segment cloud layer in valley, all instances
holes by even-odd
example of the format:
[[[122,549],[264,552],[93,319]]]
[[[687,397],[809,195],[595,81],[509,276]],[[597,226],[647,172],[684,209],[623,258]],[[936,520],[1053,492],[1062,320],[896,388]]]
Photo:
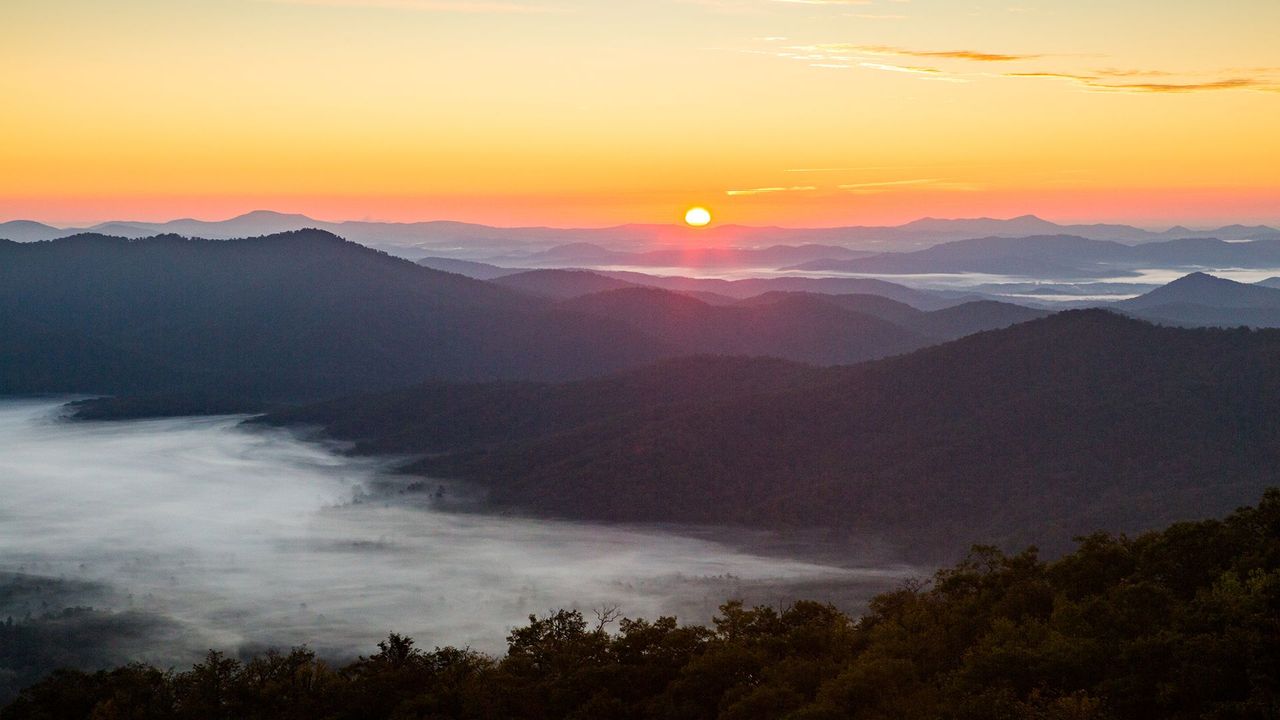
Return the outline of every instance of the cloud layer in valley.
[[[208,647],[231,648],[303,644],[338,655],[366,651],[390,630],[410,634],[424,644],[452,644],[499,651],[507,631],[528,615],[563,607],[592,608],[614,604],[633,617],[677,613],[689,620],[705,620],[728,596],[740,594],[773,603],[796,584],[837,590],[840,597],[866,598],[912,572],[898,566],[856,570],[741,551],[720,542],[656,531],[433,510],[434,483],[425,492],[400,496],[386,489],[408,481],[386,475],[384,463],[349,459],[285,433],[243,429],[235,418],[181,419],[120,423],[73,423],[59,419],[59,404],[48,401],[0,401],[0,470],[6,502],[0,509],[0,572],[7,577],[59,578],[64,593],[84,587],[84,597],[45,598],[56,605],[88,604],[133,618],[158,618],[155,646],[131,647],[134,658],[162,663],[186,660]]]

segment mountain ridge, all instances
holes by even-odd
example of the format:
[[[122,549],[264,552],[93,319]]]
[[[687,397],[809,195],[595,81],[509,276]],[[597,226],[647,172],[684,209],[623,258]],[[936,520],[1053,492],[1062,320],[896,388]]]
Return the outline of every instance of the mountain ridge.
[[[1280,460],[1280,418],[1272,411],[1280,395],[1280,331],[1163,328],[1103,310],[1070,311],[874,362],[800,373],[775,387],[711,397],[612,405],[593,388],[573,383],[543,386],[544,398],[528,397],[526,413],[556,397],[589,397],[604,406],[573,428],[558,427],[540,435],[423,445],[402,436],[396,451],[431,453],[409,468],[414,472],[475,483],[487,489],[493,506],[533,513],[605,521],[667,521],[785,527],[827,527],[839,532],[882,534],[923,551],[991,539],[1016,544],[1036,537],[1051,551],[1100,526],[1130,532],[1247,503],[1273,480],[1268,469]],[[378,431],[368,424],[334,436],[368,442]],[[668,365],[653,382],[680,382],[679,366]],[[311,414],[310,423],[326,426],[325,412]],[[750,373],[726,365],[720,376]],[[465,420],[434,404],[429,411]]]
[[[900,249],[916,249],[936,243],[987,235],[1017,236],[1029,229],[1078,234],[1092,238],[1139,243],[1176,237],[1220,237],[1224,240],[1280,238],[1280,230],[1267,226],[1232,225],[1210,230],[1187,230],[1178,226],[1157,232],[1126,225],[1102,224],[1083,225],[1061,224],[1026,215],[1007,219],[975,218],[946,219],[924,218],[897,226],[845,226],[814,228],[755,227],[728,224],[700,230],[671,225],[627,224],[599,228],[499,227],[445,220],[409,222],[321,221],[305,215],[256,210],[223,220],[210,221],[187,218],[163,222],[111,220],[86,228],[57,228],[64,235],[87,229],[115,226],[129,235],[143,236],[175,232],[210,236],[215,239],[310,228],[324,229],[356,241],[406,253],[463,248],[470,256],[458,259],[482,259],[483,253],[515,248],[543,249],[568,242],[599,240],[622,249],[658,244],[665,238],[704,244],[710,240],[755,247],[780,244],[835,244],[861,250],[885,249],[885,243]]]

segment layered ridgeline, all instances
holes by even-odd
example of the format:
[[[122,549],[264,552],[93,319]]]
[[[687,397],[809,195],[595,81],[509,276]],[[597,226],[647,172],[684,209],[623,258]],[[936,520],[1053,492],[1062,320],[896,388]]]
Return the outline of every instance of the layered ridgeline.
[[[898,357],[857,366],[821,369],[742,359],[706,358],[676,361],[605,379],[564,384],[434,385],[309,407],[267,417],[266,423],[317,425],[370,451],[426,454],[411,469],[439,477],[465,479],[487,488],[492,505],[543,514],[603,520],[749,524],[755,526],[823,526],[850,533],[882,533],[919,553],[944,552],[972,541],[1041,542],[1061,550],[1073,536],[1101,527],[1128,531],[1234,509],[1274,482],[1280,442],[1280,332],[1164,328],[1098,310],[1067,312]]]
[[[1138,297],[1117,303],[1114,307],[1128,314],[1164,324],[1192,326],[1229,326],[1280,327],[1280,288],[1270,284],[1274,279],[1248,284],[1197,272],[1190,274]]]
[[[875,598],[861,619],[810,601],[780,609],[725,603],[710,627],[680,624],[676,618],[622,619],[607,610],[594,617],[571,609],[554,612],[511,630],[505,654],[497,658],[450,647],[423,652],[408,638],[392,634],[371,655],[337,668],[304,648],[239,660],[215,652],[189,670],[174,672],[136,664],[96,673],[62,671],[33,684],[0,712],[5,720],[81,719],[127,717],[181,720],[215,718],[428,718],[764,720],[990,719],[1128,720],[1275,717],[1280,710],[1276,689],[1280,681],[1280,494],[1272,490],[1256,505],[1219,520],[1182,524],[1135,538],[1093,534],[1071,554],[1047,564],[1031,550],[1012,556],[977,547],[964,562],[941,571],[928,583],[913,584]],[[57,638],[38,623],[0,624],[0,656],[37,656]]]
[[[523,295],[457,275],[430,270],[318,231],[302,231],[242,240],[212,241],[163,236],[135,241],[89,234],[41,243],[0,243],[0,324],[6,341],[0,351],[0,393],[61,392],[114,393],[178,391],[274,398],[293,398],[390,386],[429,378],[578,377],[662,357],[662,345],[615,323],[553,311]]]
[[[1038,235],[1023,237],[985,237],[949,242],[910,252],[891,252],[863,258],[814,260],[796,265],[792,269],[884,274],[939,273],[984,273],[1058,279],[1137,275],[1136,270],[1146,268],[1280,268],[1280,235],[1273,232],[1260,232],[1249,239],[1235,242],[1217,238],[1191,237],[1132,245],[1071,235]]]
[[[221,239],[263,235],[312,228],[322,229],[361,243],[398,251],[439,251],[466,248],[472,251],[530,257],[553,249],[559,266],[576,246],[589,253],[599,253],[604,247],[638,249],[663,244],[759,248],[781,245],[818,245],[818,255],[824,255],[835,245],[833,258],[848,257],[848,247],[881,251],[885,248],[916,248],[947,241],[990,236],[1015,237],[1056,234],[1069,234],[1092,239],[1140,242],[1187,238],[1219,238],[1230,241],[1280,237],[1280,231],[1272,227],[1235,225],[1206,230],[1175,227],[1161,233],[1124,225],[1059,225],[1031,215],[1005,219],[945,219],[925,218],[894,227],[863,226],[814,228],[749,227],[729,224],[697,229],[666,225],[631,225],[586,229],[536,227],[504,228],[448,221],[393,223],[359,221],[327,222],[301,215],[260,210],[220,221],[181,219],[159,223],[111,221],[85,228],[59,228],[31,221],[0,222],[0,239],[23,241],[49,240],[89,231],[138,239],[167,233]],[[666,265],[670,259],[658,258]]]
[[[849,306],[806,299],[756,303],[738,308],[717,308],[702,300],[663,291],[621,292],[566,301],[423,267],[313,229],[248,239],[215,241],[166,236],[132,240],[90,234],[35,243],[0,243],[0,394],[73,392],[161,397],[165,401],[133,406],[139,412],[217,412],[251,408],[263,401],[298,401],[435,380],[566,379],[589,377],[666,358],[707,352],[780,357],[824,364],[854,362],[912,350],[935,342],[939,334],[889,321]],[[975,327],[1000,327],[1017,318],[1001,311]]]

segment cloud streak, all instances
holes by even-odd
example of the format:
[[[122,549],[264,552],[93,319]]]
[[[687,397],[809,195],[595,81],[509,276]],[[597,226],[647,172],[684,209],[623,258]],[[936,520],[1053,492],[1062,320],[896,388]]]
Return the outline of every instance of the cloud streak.
[[[923,58],[949,59],[988,63],[1016,62],[1040,58],[1045,56],[1040,54],[1020,54],[1000,53],[970,50],[916,50],[892,46],[873,45],[833,44],[819,46],[835,51],[848,51],[871,54]]]
[[[1234,77],[1210,80],[1173,82],[1118,82],[1116,78],[1157,77],[1175,77],[1171,72],[1140,70],[1108,70],[1092,75],[1063,72],[1033,72],[1005,73],[1003,77],[1016,78],[1068,80],[1094,91],[1147,94],[1179,94],[1233,90],[1259,90],[1276,91],[1280,88],[1274,80],[1260,77]]]
[[[841,184],[836,187],[843,191],[855,194],[873,194],[887,192],[900,189],[923,188],[935,190],[964,191],[972,191],[981,190],[979,186],[969,183],[956,182],[945,178],[919,178],[887,181]]]
[[[868,62],[860,62],[859,66],[872,69],[894,72],[918,74],[940,74],[941,70],[932,67],[908,66]]]
[[[795,192],[814,191],[818,189],[816,186],[792,186],[788,187],[766,187],[730,190],[725,191],[726,195],[731,196],[748,196],[786,192]]]
[[[1187,75],[1158,69],[1104,68],[1080,71],[1036,70],[996,73],[978,71],[960,72],[939,67],[873,61],[867,56],[890,56],[964,61],[982,64],[1017,63],[1051,56],[1043,53],[1002,53],[972,50],[918,50],[886,45],[865,45],[849,43],[828,43],[787,47],[783,52],[768,53],[781,58],[808,62],[812,67],[846,69],[855,67],[915,76],[919,79],[955,82],[970,82],[966,77],[1041,79],[1065,80],[1076,84],[1091,92],[1146,94],[1182,94],[1239,90],[1280,92],[1280,83],[1271,68],[1220,70],[1215,78],[1207,73]]]
[[[547,6],[497,0],[480,0],[476,1],[464,0],[256,0],[265,3],[286,5],[344,8],[362,8],[404,10],[439,13],[482,14],[508,14],[517,15],[540,14],[562,12],[560,9]]]

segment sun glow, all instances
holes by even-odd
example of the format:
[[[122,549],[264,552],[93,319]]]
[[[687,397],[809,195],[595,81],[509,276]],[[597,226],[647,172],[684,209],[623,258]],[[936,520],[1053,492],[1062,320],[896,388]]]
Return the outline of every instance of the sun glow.
[[[704,227],[711,223],[712,217],[710,212],[706,208],[700,207],[693,207],[688,209],[685,215],[685,220],[686,224],[692,227]]]

